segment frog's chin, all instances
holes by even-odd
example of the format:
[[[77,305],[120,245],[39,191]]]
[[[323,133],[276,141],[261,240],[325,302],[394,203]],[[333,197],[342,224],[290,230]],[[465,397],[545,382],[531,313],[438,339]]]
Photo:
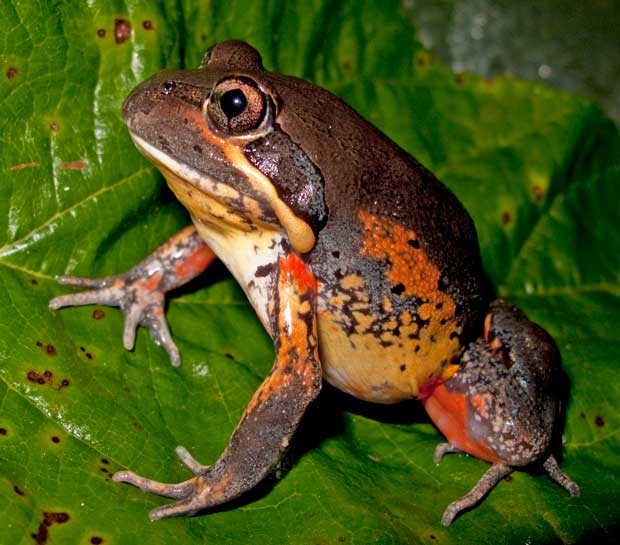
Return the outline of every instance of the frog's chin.
[[[258,225],[275,229],[280,227],[272,218],[265,216],[265,205],[261,206],[258,201],[241,193],[235,188],[178,161],[131,131],[130,132],[133,142],[142,154],[150,160],[163,174],[169,186],[181,202],[188,210],[192,216],[208,223],[225,223],[245,231],[253,230]]]

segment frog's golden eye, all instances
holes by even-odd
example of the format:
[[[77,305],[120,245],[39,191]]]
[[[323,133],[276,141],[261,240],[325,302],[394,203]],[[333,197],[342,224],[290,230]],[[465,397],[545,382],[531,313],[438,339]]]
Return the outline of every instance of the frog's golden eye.
[[[265,119],[269,106],[269,101],[267,97],[251,79],[243,77],[232,77],[219,82],[213,89],[207,105],[207,114],[216,129],[232,135],[240,135],[258,129]]]

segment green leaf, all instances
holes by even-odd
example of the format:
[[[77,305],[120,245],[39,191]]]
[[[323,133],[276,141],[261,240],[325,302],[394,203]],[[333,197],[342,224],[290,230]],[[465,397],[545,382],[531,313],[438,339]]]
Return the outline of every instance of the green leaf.
[[[620,347],[612,324],[620,322],[620,214],[616,196],[620,171],[620,139],[613,125],[589,102],[530,83],[452,74],[420,47],[407,17],[392,0],[359,3],[312,0],[303,4],[281,2],[66,1],[0,0],[0,88],[0,378],[0,543],[50,543],[103,544],[163,543],[510,543],[612,541],[610,531],[620,518],[617,495],[620,466],[620,386],[614,375]],[[518,304],[557,339],[571,386],[564,435],[562,467],[582,486],[582,497],[572,498],[545,477],[521,472],[496,487],[482,505],[445,529],[438,524],[445,505],[470,490],[488,464],[456,454],[435,467],[431,453],[441,438],[414,402],[388,408],[359,403],[328,388],[306,417],[284,464],[286,470],[231,506],[200,517],[148,522],[147,512],[164,501],[110,480],[110,473],[124,467],[169,483],[189,477],[172,450],[181,443],[206,464],[217,458],[256,387],[269,370],[273,356],[271,344],[241,292],[222,267],[172,297],[167,315],[184,360],[180,369],[171,368],[165,353],[141,330],[134,351],[122,350],[122,317],[117,309],[84,307],[48,312],[47,301],[64,290],[53,281],[56,274],[98,276],[125,271],[189,221],[155,170],[133,147],[120,118],[121,101],[137,83],[165,66],[196,66],[208,45],[228,37],[248,40],[261,50],[267,67],[308,78],[335,91],[441,177],[460,197],[476,221],[487,271],[499,295]],[[43,513],[67,513],[55,519]]]

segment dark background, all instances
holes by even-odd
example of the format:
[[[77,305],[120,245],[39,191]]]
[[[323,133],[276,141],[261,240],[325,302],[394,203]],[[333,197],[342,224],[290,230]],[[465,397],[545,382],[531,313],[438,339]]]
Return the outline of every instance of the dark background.
[[[513,75],[521,79],[542,81],[553,87],[589,96],[600,104],[620,126],[620,0],[551,0],[540,2],[533,0],[510,1],[506,0],[403,0],[403,4],[411,13],[422,43],[457,72],[472,71],[486,76]]]

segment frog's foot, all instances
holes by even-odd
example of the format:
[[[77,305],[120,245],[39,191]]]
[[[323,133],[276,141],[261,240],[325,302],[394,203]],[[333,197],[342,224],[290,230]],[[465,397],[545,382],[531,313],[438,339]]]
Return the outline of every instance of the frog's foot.
[[[50,301],[49,308],[55,310],[62,307],[97,304],[120,307],[124,315],[124,325],[123,344],[126,349],[131,350],[135,343],[136,328],[140,325],[146,327],[157,343],[163,346],[169,355],[173,366],[181,364],[179,350],[172,339],[164,313],[165,293],[172,289],[182,285],[198,275],[215,259],[215,255],[199,236],[193,226],[185,229],[173,237],[140,263],[125,274],[93,279],[65,276],[57,277],[59,284],[90,289],[84,292],[56,297]]]
[[[433,457],[433,461],[438,464],[442,459],[445,454],[456,453],[462,453],[463,451],[457,446],[449,442],[445,442],[437,445],[434,452]]]
[[[502,479],[511,473],[514,470],[509,466],[502,464],[494,464],[481,478],[471,491],[464,497],[449,504],[442,517],[441,522],[443,526],[449,526],[460,513],[465,510],[473,507],[480,502],[489,491]]]
[[[570,495],[576,497],[580,495],[580,489],[576,482],[571,479],[568,475],[561,471],[553,455],[550,455],[543,464],[543,467],[551,479],[557,483],[570,493]]]
[[[130,471],[120,471],[113,474],[112,479],[116,482],[124,482],[135,486],[144,492],[151,493],[177,500],[175,503],[159,507],[151,511],[148,517],[152,520],[157,520],[168,517],[187,515],[192,515],[203,509],[227,500],[227,497],[217,502],[217,494],[210,494],[212,487],[208,485],[210,467],[203,465],[196,461],[184,447],[178,446],[175,451],[184,464],[194,473],[195,477],[186,481],[176,484],[167,484],[142,477]]]

